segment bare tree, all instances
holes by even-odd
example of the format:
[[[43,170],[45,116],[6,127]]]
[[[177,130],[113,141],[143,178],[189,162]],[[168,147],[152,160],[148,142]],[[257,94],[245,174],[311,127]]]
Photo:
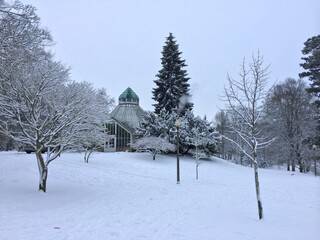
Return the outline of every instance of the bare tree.
[[[196,127],[192,129],[191,130],[193,136],[191,140],[192,144],[196,147],[195,148],[193,152],[193,155],[196,160],[196,178],[198,181],[199,175],[199,167],[201,163],[201,159],[205,158],[207,157],[205,152],[203,151],[205,150],[200,147],[203,146],[206,141],[206,136],[205,138],[206,133],[201,132],[199,128],[200,127]]]
[[[241,80],[235,80],[228,75],[228,87],[225,87],[225,96],[230,109],[240,121],[239,123],[230,125],[232,132],[236,134],[246,147],[242,147],[237,140],[223,136],[237,146],[252,162],[254,167],[254,172],[256,195],[258,206],[259,219],[263,219],[263,210],[260,191],[258,172],[258,167],[257,150],[266,146],[272,141],[261,135],[261,132],[258,125],[262,115],[263,110],[263,106],[262,102],[265,98],[267,94],[265,90],[269,73],[269,66],[265,67],[263,65],[263,58],[258,51],[258,56],[252,56],[252,61],[247,69],[247,67],[244,60],[242,63],[239,75]]]
[[[307,84],[300,79],[296,80],[288,77],[284,82],[275,86],[274,87],[268,96],[266,103],[266,116],[270,125],[269,130],[278,140],[277,144],[281,144],[283,147],[283,151],[287,152],[287,170],[290,171],[290,165],[292,171],[295,171],[296,164],[298,164],[300,172],[305,172],[308,170],[310,163],[310,155],[312,143],[307,144],[311,139],[315,137],[316,131],[316,125],[317,125],[315,117],[316,114],[315,107],[312,103],[313,95],[306,91]]]

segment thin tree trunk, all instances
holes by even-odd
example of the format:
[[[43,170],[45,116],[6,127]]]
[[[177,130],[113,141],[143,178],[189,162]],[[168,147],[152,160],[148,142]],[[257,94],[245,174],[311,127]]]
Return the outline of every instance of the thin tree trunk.
[[[258,164],[256,159],[257,155],[255,150],[254,150],[253,155],[254,174],[255,178],[256,196],[257,197],[258,209],[259,219],[262,219],[263,217],[263,210],[261,198],[259,182],[258,173]],[[253,148],[254,149],[254,145]]]
[[[88,162],[90,157],[93,152],[94,151],[90,151],[87,157],[87,164]]]
[[[196,166],[196,180],[198,180],[198,163]]]
[[[295,160],[296,159],[292,158],[292,171],[295,172]]]
[[[263,217],[263,210],[261,198],[260,191],[259,181],[258,174],[258,166],[257,162],[254,162],[254,170],[255,180],[256,194],[258,206],[259,219],[262,219]]]
[[[293,156],[292,150],[290,153],[291,164],[292,168],[291,166],[293,172],[295,172],[295,158]]]
[[[94,152],[90,150],[88,151],[86,151],[85,154],[84,159],[86,163],[88,163],[90,155]]]
[[[316,146],[312,149],[314,149],[314,164],[315,178],[317,175],[317,171],[316,160],[315,148],[316,149],[315,147],[317,146],[313,145]]]

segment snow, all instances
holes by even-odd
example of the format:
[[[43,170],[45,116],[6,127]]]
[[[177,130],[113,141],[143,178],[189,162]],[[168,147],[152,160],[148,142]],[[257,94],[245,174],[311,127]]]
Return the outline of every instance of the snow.
[[[47,239],[78,239],[175,239],[179,240],[222,239],[234,240],[243,239],[261,240],[306,239],[320,239],[320,223],[320,177],[316,178],[311,175],[275,170],[259,169],[260,184],[264,211],[264,219],[259,221],[255,193],[253,169],[236,165],[217,158],[203,162],[199,169],[199,180],[195,180],[195,158],[180,157],[181,175],[181,183],[176,185],[176,156],[158,155],[154,162],[148,153],[94,153],[87,164],[83,160],[83,154],[66,153],[51,163],[48,173],[47,194],[37,191],[39,176],[35,155],[15,152],[0,152],[0,236],[1,240],[14,239]]]

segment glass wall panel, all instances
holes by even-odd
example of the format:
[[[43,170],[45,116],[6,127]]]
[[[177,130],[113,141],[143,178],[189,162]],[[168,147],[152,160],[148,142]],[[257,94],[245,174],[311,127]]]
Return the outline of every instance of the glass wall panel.
[[[115,135],[115,123],[113,122],[108,123],[106,125],[107,131],[109,135]]]
[[[123,128],[121,126],[117,125],[117,141],[116,139],[117,144],[117,148],[126,148],[130,147],[129,145],[131,141],[131,136],[130,132],[129,132]]]

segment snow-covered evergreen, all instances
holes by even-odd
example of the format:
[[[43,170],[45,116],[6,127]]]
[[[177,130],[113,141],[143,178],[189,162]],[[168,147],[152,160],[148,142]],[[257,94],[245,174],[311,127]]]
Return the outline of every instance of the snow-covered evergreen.
[[[193,111],[189,110],[185,112],[184,116],[179,117],[175,110],[172,114],[168,113],[163,109],[158,115],[152,112],[147,112],[140,128],[137,129],[136,132],[138,136],[152,136],[164,138],[168,140],[172,143],[176,143],[176,134],[171,130],[174,128],[174,124],[177,119],[179,119],[181,123],[179,130],[179,138],[180,152],[184,154],[189,152],[190,149],[195,149],[195,146],[193,142],[194,134],[196,130],[200,132],[202,136],[202,144],[198,146],[201,149],[209,156],[216,152],[217,148],[216,146],[219,139],[219,133],[215,129],[212,123],[208,121],[197,116],[194,116]]]
[[[156,114],[160,114],[161,110],[171,113],[175,110],[179,110],[179,115],[184,113],[184,111],[188,109],[192,109],[193,105],[189,100],[190,95],[189,90],[190,85],[188,82],[190,78],[187,75],[187,71],[183,69],[186,67],[185,60],[182,60],[180,55],[183,53],[179,51],[179,46],[174,39],[175,39],[172,33],[170,33],[166,40],[165,45],[162,52],[163,57],[161,59],[162,68],[156,76],[158,78],[154,81],[157,86],[153,90],[153,99],[158,103],[154,104]]]

